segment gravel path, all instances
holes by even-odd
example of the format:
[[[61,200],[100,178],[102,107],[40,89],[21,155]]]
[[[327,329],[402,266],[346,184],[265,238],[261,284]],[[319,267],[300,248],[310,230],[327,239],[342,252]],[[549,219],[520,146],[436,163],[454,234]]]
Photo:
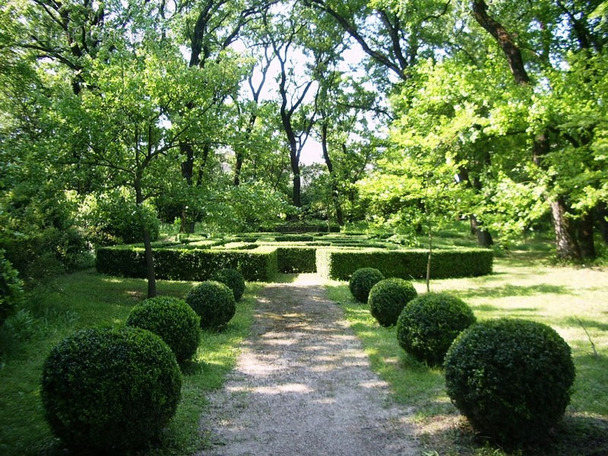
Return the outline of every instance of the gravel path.
[[[199,455],[271,455],[275,456],[310,455],[360,456],[367,455],[419,455],[411,431],[405,420],[410,410],[390,405],[387,385],[373,372],[359,342],[347,325],[342,310],[328,299],[317,275],[300,275],[294,283],[270,285],[259,297],[252,333],[244,345],[237,366],[223,389],[210,395],[211,405],[201,424],[202,430],[210,436],[212,446]]]

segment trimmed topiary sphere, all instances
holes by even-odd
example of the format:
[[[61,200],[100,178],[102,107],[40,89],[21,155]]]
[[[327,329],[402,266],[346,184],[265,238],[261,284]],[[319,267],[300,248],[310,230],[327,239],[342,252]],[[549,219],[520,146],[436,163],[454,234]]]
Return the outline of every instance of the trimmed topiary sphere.
[[[514,319],[500,319],[478,323],[462,333],[450,348],[445,359],[445,375],[448,395],[477,431],[503,444],[516,445],[546,436],[549,430],[560,421],[570,400],[571,390],[575,377],[575,369],[568,344],[549,326],[536,322]]]
[[[400,278],[389,278],[380,281],[373,286],[369,294],[368,301],[371,313],[381,326],[388,327],[396,324],[399,317],[404,307],[413,299],[417,297],[417,292],[411,282]]]
[[[215,281],[205,281],[191,289],[186,297],[186,301],[195,311],[201,318],[200,323],[202,328],[207,329],[219,329],[223,327],[232,319],[236,312],[236,302],[232,290],[225,284]]]
[[[162,430],[174,415],[180,398],[182,378],[175,356],[168,346],[155,334],[139,328],[124,327],[119,329],[103,328],[83,330],[65,339],[54,347],[43,366],[41,395],[46,418],[53,432],[74,453],[115,454],[144,447],[152,440],[159,437]]]
[[[357,269],[352,275],[349,282],[349,288],[353,296],[360,302],[367,303],[369,294],[371,289],[375,284],[384,279],[382,272],[375,268],[368,267]]]
[[[397,322],[397,336],[400,346],[415,358],[431,365],[438,365],[442,364],[446,353],[452,343],[457,336],[476,321],[474,314],[468,305],[458,298],[444,293],[427,293],[412,300],[403,310]]]
[[[245,288],[245,281],[243,276],[238,270],[229,268],[224,268],[216,271],[212,274],[211,279],[217,281],[226,285],[233,291],[236,302],[240,300],[244,292]]]
[[[177,359],[178,363],[182,364],[194,355],[198,347],[201,335],[200,318],[197,314],[184,300],[172,297],[156,297],[147,299],[133,308],[127,319],[126,325],[149,330],[162,338],[173,351]]]

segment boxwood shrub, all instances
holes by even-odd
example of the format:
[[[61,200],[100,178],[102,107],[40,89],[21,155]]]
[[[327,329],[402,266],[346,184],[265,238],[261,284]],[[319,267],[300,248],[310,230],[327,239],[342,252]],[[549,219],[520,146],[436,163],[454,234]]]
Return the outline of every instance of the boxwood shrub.
[[[547,434],[561,419],[570,400],[575,373],[570,347],[557,332],[547,325],[532,321],[513,319],[501,319],[481,322],[464,331],[454,342],[447,353],[445,360],[445,374],[448,396],[478,432],[504,445],[515,446],[537,439],[543,439]]]
[[[131,310],[126,322],[127,326],[132,326],[148,330],[159,336],[172,350],[176,357],[179,364],[183,364],[196,353],[201,338],[200,318],[192,308],[183,300],[178,298],[165,296],[146,299]]]
[[[204,281],[199,284],[190,290],[186,297],[186,301],[195,311],[200,317],[200,323],[202,328],[207,329],[222,329],[232,319],[236,312],[236,302],[232,290],[225,284],[215,281]]]
[[[8,317],[14,312],[24,296],[23,283],[19,277],[18,271],[14,268],[9,260],[4,257],[4,250],[0,250],[0,327]]]
[[[245,289],[245,281],[243,276],[238,270],[230,268],[223,268],[214,272],[211,276],[211,280],[217,281],[222,283],[228,286],[233,292],[236,301],[239,301],[241,299]]]
[[[370,306],[370,312],[381,326],[388,327],[396,324],[399,317],[405,306],[413,299],[417,297],[417,292],[412,283],[400,278],[389,278],[380,281],[373,286],[369,293],[368,302]]]
[[[415,358],[430,365],[438,365],[442,364],[446,353],[452,343],[461,332],[477,321],[472,310],[465,302],[454,296],[444,293],[426,293],[410,301],[399,316],[397,324],[397,338],[401,347]]]
[[[139,328],[123,327],[119,329],[103,328],[82,330],[65,339],[53,348],[43,366],[41,396],[46,418],[53,432],[75,454],[122,454],[127,451],[145,448],[148,443],[158,437],[175,413],[180,398],[182,381],[180,370],[174,354],[166,343],[153,333]]]
[[[361,268],[356,270],[352,275],[349,281],[349,289],[356,300],[363,303],[367,303],[368,301],[369,294],[373,286],[385,278],[384,276],[377,268]]]

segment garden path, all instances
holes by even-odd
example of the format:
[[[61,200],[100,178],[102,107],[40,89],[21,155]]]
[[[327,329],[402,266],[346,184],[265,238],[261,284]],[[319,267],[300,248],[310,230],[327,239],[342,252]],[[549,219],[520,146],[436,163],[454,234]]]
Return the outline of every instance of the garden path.
[[[320,278],[313,274],[299,274],[293,283],[279,283],[267,286],[259,296],[251,334],[244,344],[235,369],[222,390],[210,394],[210,410],[204,416],[200,429],[210,437],[211,447],[198,454],[203,455],[333,455],[337,456],[392,455],[419,455],[411,427],[406,421],[412,410],[394,405],[390,399],[388,385],[372,372],[366,355],[344,318],[342,309],[328,299]]]

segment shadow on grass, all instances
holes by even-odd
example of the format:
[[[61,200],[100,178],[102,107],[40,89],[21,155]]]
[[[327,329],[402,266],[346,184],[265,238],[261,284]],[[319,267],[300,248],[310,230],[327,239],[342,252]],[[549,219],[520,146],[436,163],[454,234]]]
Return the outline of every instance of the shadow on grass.
[[[436,431],[426,432],[423,438],[428,447],[437,449],[439,454],[451,454],[451,450],[457,447],[459,455],[475,456],[606,456],[608,452],[608,419],[599,416],[577,415],[566,415],[563,420],[556,428],[551,430],[549,436],[539,442],[526,444],[521,447],[513,448],[506,448],[497,444],[475,432],[466,419],[446,416],[444,426],[438,426]]]
[[[571,289],[565,286],[545,284],[541,284],[528,286],[521,286],[508,284],[500,287],[486,287],[472,288],[468,290],[459,291],[459,296],[463,298],[490,297],[494,298],[499,297],[522,296],[532,296],[540,294],[571,294]]]
[[[563,320],[563,323],[568,326],[581,327],[587,330],[592,328],[603,331],[608,331],[608,323],[605,323],[587,319],[571,316],[573,317],[568,317]]]

